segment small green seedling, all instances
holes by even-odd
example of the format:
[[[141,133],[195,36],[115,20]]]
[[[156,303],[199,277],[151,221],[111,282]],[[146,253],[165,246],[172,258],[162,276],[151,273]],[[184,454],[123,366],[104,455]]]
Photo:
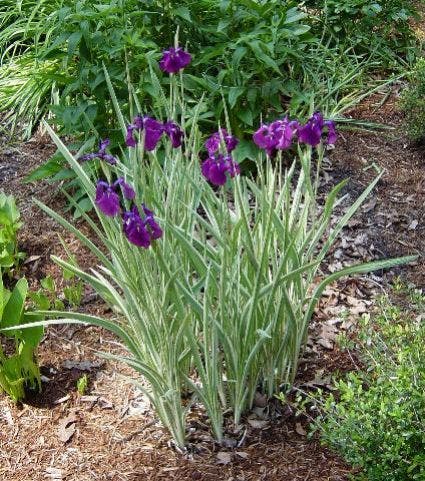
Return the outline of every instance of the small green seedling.
[[[82,375],[77,381],[77,390],[80,396],[82,396],[86,393],[88,386],[89,379],[88,378],[87,374]]]

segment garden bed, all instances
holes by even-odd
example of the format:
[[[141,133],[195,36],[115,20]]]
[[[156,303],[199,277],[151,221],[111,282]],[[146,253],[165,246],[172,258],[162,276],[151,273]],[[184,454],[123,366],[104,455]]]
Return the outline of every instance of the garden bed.
[[[192,436],[187,454],[178,453],[169,445],[169,437],[153,416],[146,398],[117,375],[115,363],[99,361],[95,351],[121,352],[116,339],[109,333],[94,327],[61,326],[49,329],[39,351],[44,382],[42,394],[30,397],[24,405],[15,407],[5,395],[0,398],[0,476],[3,481],[24,480],[158,480],[162,479],[215,480],[348,480],[350,468],[314,440],[307,440],[305,420],[295,417],[294,407],[271,404],[275,416],[270,420],[251,417],[239,433],[229,433],[227,449],[214,445],[202,415],[191,420]],[[331,151],[326,166],[324,191],[346,176],[351,178],[346,191],[352,201],[374,176],[372,162],[387,172],[360,212],[353,219],[328,257],[327,268],[331,271],[343,265],[370,259],[425,252],[425,174],[423,149],[409,145],[400,128],[401,116],[396,107],[396,95],[392,96],[379,108],[380,95],[364,102],[351,113],[354,118],[390,124],[394,129],[383,133],[343,132],[335,150]],[[0,186],[8,193],[13,193],[19,201],[24,223],[20,238],[21,249],[28,254],[23,269],[32,287],[38,288],[39,280],[50,273],[60,285],[62,273],[49,259],[51,254],[62,255],[58,234],[64,236],[83,268],[92,265],[93,261],[68,234],[30,203],[34,196],[56,209],[65,207],[62,199],[49,184],[22,184],[22,178],[54,151],[47,137],[38,135],[24,145],[2,145],[0,157]],[[300,365],[297,385],[303,387],[328,386],[330,376],[338,370],[353,369],[352,360],[335,346],[335,337],[341,329],[355,329],[356,318],[370,308],[374,296],[388,285],[394,275],[400,275],[420,287],[425,287],[425,266],[423,256],[414,265],[362,278],[344,280],[328,289],[316,312],[306,353]],[[108,309],[87,290],[81,308],[88,312],[108,317]],[[85,373],[89,378],[89,386],[83,398],[76,391],[76,382]]]

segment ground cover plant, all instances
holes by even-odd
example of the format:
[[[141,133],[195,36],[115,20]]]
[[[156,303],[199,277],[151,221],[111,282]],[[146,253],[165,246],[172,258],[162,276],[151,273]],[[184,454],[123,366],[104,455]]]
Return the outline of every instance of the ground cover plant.
[[[85,280],[118,314],[113,320],[77,313],[49,311],[41,314],[69,322],[90,323],[105,327],[119,336],[130,355],[115,358],[130,365],[147,380],[148,385],[133,380],[149,397],[160,419],[172,435],[177,446],[183,449],[186,439],[186,417],[193,402],[200,402],[209,417],[212,431],[218,442],[223,440],[224,413],[231,411],[235,427],[246,410],[252,407],[257,389],[269,398],[292,385],[307,336],[307,329],[316,304],[326,286],[342,276],[383,268],[414,259],[408,258],[376,261],[343,269],[315,282],[321,263],[338,235],[380,179],[379,174],[334,226],[330,227],[331,215],[346,181],[341,182],[332,189],[322,212],[317,209],[317,193],[326,143],[334,144],[337,138],[334,122],[325,120],[318,111],[304,124],[287,118],[261,125],[252,138],[264,153],[255,178],[240,175],[240,166],[231,156],[239,140],[230,133],[230,125],[209,137],[202,149],[196,115],[187,125],[184,99],[179,96],[180,88],[173,89],[169,104],[165,105],[164,120],[138,115],[127,126],[111,86],[110,90],[127,148],[117,157],[108,152],[108,139],[101,141],[97,153],[73,156],[49,127],[52,138],[78,177],[96,211],[99,224],[81,212],[102,245],[107,249],[108,255],[61,216],[39,202],[39,206],[79,238],[99,260],[101,267],[88,273],[59,258],[53,259],[61,266]],[[190,55],[177,45],[164,53],[160,66],[172,76],[190,63]],[[94,182],[86,171],[96,157],[101,159],[101,178]],[[282,162],[282,151],[296,148],[296,160],[286,168]],[[156,148],[161,141],[165,143],[166,156],[156,155]],[[190,124],[188,133],[173,120],[176,111],[183,127]],[[205,155],[201,165],[198,154],[204,149]],[[54,319],[44,324],[62,322]]]
[[[22,328],[28,321],[28,313],[24,311],[28,292],[28,284],[25,278],[21,278],[11,291],[5,288],[0,278],[0,325],[2,330],[15,326],[1,334],[9,340],[9,345],[6,345],[7,351],[0,346],[0,391],[4,391],[15,401],[22,401],[25,397],[27,389],[37,390],[41,388],[40,372],[36,354],[37,347],[43,336],[43,327],[39,326],[28,328]]]
[[[365,369],[351,373],[336,383],[339,397],[329,396],[324,405],[323,416],[316,421],[324,442],[342,454],[348,462],[362,469],[359,479],[379,481],[391,478],[396,481],[424,479],[425,473],[425,461],[424,454],[425,444],[423,415],[425,408],[424,392],[425,388],[424,353],[425,327],[423,317],[424,297],[421,292],[410,289],[409,295],[410,301],[408,310],[393,305],[386,297],[381,299],[378,316],[363,316],[359,337],[349,343],[349,347],[359,349]]]
[[[0,192],[0,268],[2,269],[2,273],[9,273],[13,267],[18,267],[19,263],[25,256],[24,252],[20,252],[17,240],[17,234],[22,225],[20,221],[20,213],[16,205],[15,198],[11,195],[7,195],[3,192]]]

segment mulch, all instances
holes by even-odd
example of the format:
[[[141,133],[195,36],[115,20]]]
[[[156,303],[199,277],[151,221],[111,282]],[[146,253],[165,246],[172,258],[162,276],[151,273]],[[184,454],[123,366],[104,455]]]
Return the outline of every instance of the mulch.
[[[322,446],[317,438],[307,436],[308,423],[305,417],[298,415],[293,405],[279,406],[275,401],[271,403],[274,416],[250,423],[248,418],[241,433],[229,439],[228,448],[215,445],[210,438],[207,421],[201,413],[191,421],[192,433],[188,452],[177,452],[154,416],[144,395],[122,377],[134,375],[129,368],[99,359],[97,351],[119,353],[123,350],[111,334],[95,327],[57,326],[49,330],[39,349],[39,356],[43,374],[43,393],[30,396],[25,404],[16,406],[6,396],[0,395],[0,479],[5,481],[78,480],[148,481],[155,480],[300,481],[345,481],[353,471],[342,460]],[[351,113],[353,117],[392,125],[394,130],[376,133],[344,132],[325,166],[330,186],[342,178],[351,177],[346,192],[351,202],[373,177],[372,163],[387,170],[367,204],[346,230],[327,260],[329,270],[347,262],[425,252],[424,218],[425,188],[424,150],[407,142],[401,128],[402,116],[397,110],[397,97],[393,94],[383,106],[377,106],[382,97],[377,96],[364,102]],[[33,289],[38,288],[40,279],[50,274],[61,284],[61,272],[50,259],[50,254],[62,255],[58,234],[64,238],[82,266],[93,265],[94,260],[80,248],[77,242],[30,202],[34,196],[56,209],[63,209],[66,204],[55,188],[47,183],[23,184],[22,180],[28,172],[51,155],[54,149],[46,137],[38,133],[30,142],[0,147],[0,187],[16,196],[20,203],[24,226],[20,235],[21,249],[27,252],[28,260],[23,269]],[[370,299],[384,288],[396,274],[421,287],[425,287],[424,256],[413,265],[359,279],[345,280],[327,291],[315,315],[308,346],[300,366],[297,387],[327,387],[331,375],[354,368],[354,361],[334,343],[339,329],[352,330],[357,318],[371,306]],[[83,309],[107,317],[109,310],[87,291]],[[84,397],[77,394],[76,381],[85,373],[90,382]],[[349,315],[340,319],[341,309],[348,309]]]

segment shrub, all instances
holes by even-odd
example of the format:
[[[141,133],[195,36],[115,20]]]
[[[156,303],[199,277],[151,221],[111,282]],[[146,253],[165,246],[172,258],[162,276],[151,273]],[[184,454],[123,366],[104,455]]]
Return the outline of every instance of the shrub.
[[[363,475],[370,481],[382,481],[390,479],[396,481],[419,480],[425,479],[425,431],[424,426],[425,404],[425,355],[423,347],[425,340],[425,325],[421,313],[425,304],[425,296],[419,305],[420,309],[414,313],[403,311],[384,300],[381,305],[382,311],[372,323],[369,316],[364,316],[359,339],[359,347],[367,369],[363,372],[352,372],[346,378],[335,383],[339,393],[337,402],[333,395],[328,398],[325,408],[325,415],[318,423],[324,442],[337,451],[351,464],[362,469]]]
[[[50,101],[51,89],[57,87],[61,99],[52,109],[64,133],[75,135],[96,129],[100,131],[111,130],[108,134],[112,139],[115,125],[111,124],[109,95],[102,65],[107,68],[118,98],[124,106],[129,100],[128,81],[132,82],[143,106],[155,104],[157,91],[150,79],[149,65],[165,46],[172,43],[175,29],[179,28],[182,43],[188,42],[196,59],[186,85],[197,99],[202,93],[208,92],[207,111],[202,114],[204,118],[219,117],[223,109],[222,94],[230,106],[230,120],[234,128],[251,128],[258,120],[259,112],[271,109],[283,112],[282,97],[291,97],[297,87],[290,83],[297,60],[303,58],[309,43],[315,40],[308,32],[310,28],[303,22],[307,15],[298,9],[298,3],[293,0],[282,5],[278,0],[263,2],[224,2],[214,1],[192,2],[149,2],[142,11],[138,0],[113,0],[106,5],[90,0],[71,1],[67,0],[57,1],[56,9],[44,7],[34,10],[33,2],[26,0],[21,7],[21,15],[11,15],[8,9],[0,10],[0,21],[6,22],[9,34],[0,40],[0,51],[10,59],[4,67],[5,74],[22,61],[13,60],[13,56],[25,53],[26,58],[34,61],[41,84],[26,83],[25,89],[12,84],[15,108],[28,97],[40,100],[26,112],[20,111],[37,120],[36,107],[41,113]],[[50,68],[53,64],[56,68],[53,76]],[[9,109],[11,102],[7,102],[3,109]]]
[[[400,104],[405,116],[405,128],[410,139],[415,142],[420,142],[425,140],[425,59],[419,59],[409,77],[409,86],[403,91]]]
[[[24,324],[28,323],[28,314],[25,310],[25,303],[28,291],[27,281],[23,278],[18,281],[11,292],[4,288],[0,275],[0,330],[6,329],[3,333],[7,348],[3,349],[0,342],[0,390],[4,391],[16,402],[25,399],[25,389],[41,389],[40,373],[36,355],[36,350],[43,335],[43,327],[37,326],[23,329]]]
[[[418,17],[418,12],[414,2],[407,0],[327,0],[313,1],[307,0],[307,5],[318,10],[321,27],[330,35],[334,42],[339,42],[349,38],[356,52],[370,54],[380,61],[381,66],[387,67],[392,66],[399,61],[398,56],[406,57],[412,60],[417,44],[411,25],[410,20]]]

